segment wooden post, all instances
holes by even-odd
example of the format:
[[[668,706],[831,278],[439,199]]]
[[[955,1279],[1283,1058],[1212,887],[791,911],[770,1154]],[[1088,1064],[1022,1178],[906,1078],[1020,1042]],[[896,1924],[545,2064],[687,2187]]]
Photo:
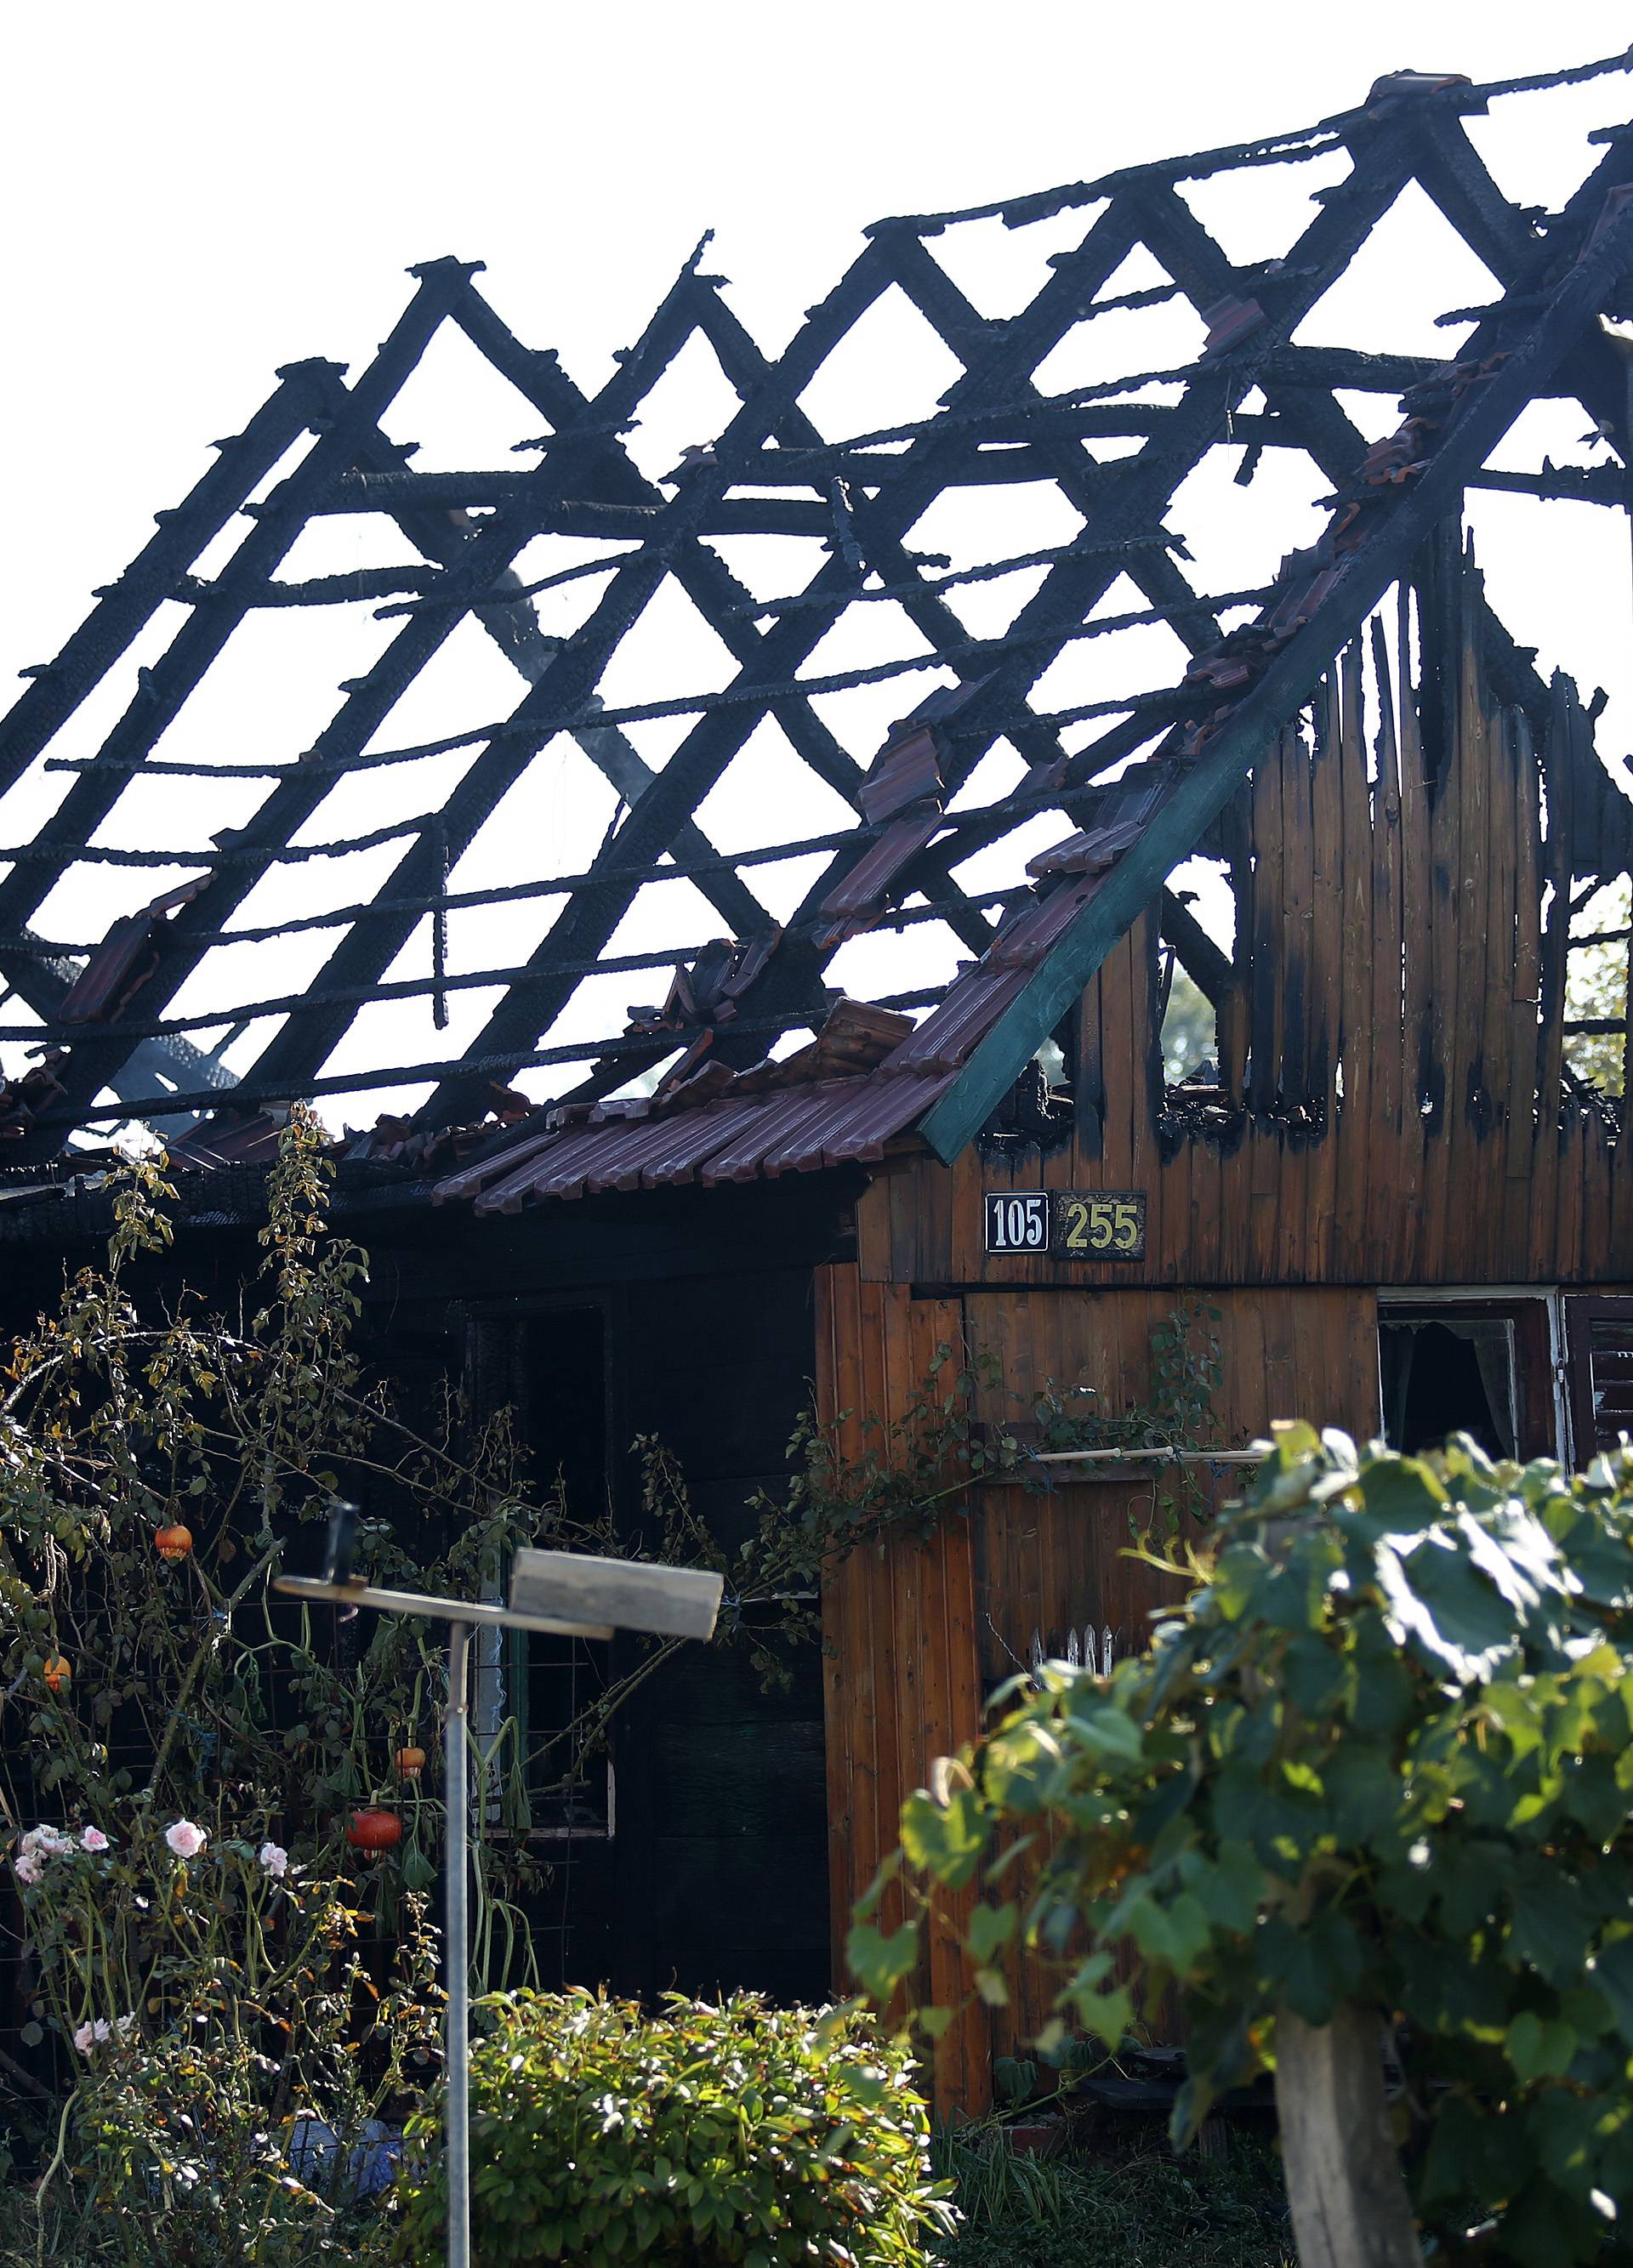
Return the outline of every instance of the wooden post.
[[[1283,2006],[1276,2020],[1276,2095],[1287,2185],[1300,2268],[1422,2268],[1422,2257],[1391,2128],[1383,2074],[1379,2025],[1375,2014],[1345,2002],[1327,2026],[1311,2028]]]

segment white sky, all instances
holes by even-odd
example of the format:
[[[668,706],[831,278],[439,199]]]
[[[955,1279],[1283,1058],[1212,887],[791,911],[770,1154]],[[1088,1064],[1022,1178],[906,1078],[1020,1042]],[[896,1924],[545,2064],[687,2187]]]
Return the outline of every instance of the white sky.
[[[1328,11],[1286,1],[1117,10],[1038,0],[780,6],[716,0],[588,10],[497,0],[482,4],[63,0],[0,18],[6,112],[0,149],[13,344],[0,371],[7,509],[0,538],[0,675],[48,659],[209,461],[208,441],[241,428],[284,363],[314,354],[360,366],[407,300],[406,265],[447,252],[487,262],[482,288],[526,343],[555,346],[580,385],[602,383],[706,227],[717,232],[704,266],[733,278],[730,303],[771,353],[854,257],[862,225],[886,213],[967,206],[1186,151],[1299,127],[1360,101],[1376,75],[1406,66],[1491,78],[1614,53],[1632,29],[1624,6],[1566,0],[1546,9],[1459,0]],[[1474,515],[1495,600],[1520,639],[1612,691],[1612,746],[1633,741],[1626,526],[1586,507],[1536,507],[1500,498]],[[348,646],[331,614],[291,613],[314,659],[304,681],[273,643],[247,650],[239,679],[195,699],[185,752],[293,757],[385,637],[365,613]],[[1300,335],[1445,353],[1459,335],[1428,327],[1431,309],[1487,296],[1489,278],[1438,224],[1404,204],[1393,217],[1399,244]],[[1248,585],[1319,531],[1312,484],[1267,459],[1256,523],[1224,468],[1199,474],[1182,524],[1211,588]],[[1586,171],[1585,129],[1629,114],[1629,80],[1549,96],[1522,128],[1511,102],[1470,129],[1510,195],[1555,204]],[[540,430],[536,412],[502,410],[472,362],[432,373],[388,428],[425,444],[417,466],[510,464],[506,440]],[[857,368],[825,376],[806,402],[830,438],[927,410],[954,367],[885,334]],[[522,687],[474,633],[380,746],[505,714]],[[654,621],[606,684],[610,697],[636,699],[698,688],[718,665],[680,619]],[[592,852],[611,804],[586,764],[543,782],[528,825],[550,833],[558,872]],[[913,541],[972,557],[1069,539],[1076,521],[1002,504]],[[91,937],[171,877],[101,868],[41,910],[47,934]],[[464,995],[451,1033],[433,1035],[424,1004],[381,1020],[344,1067],[454,1053],[491,997]],[[1065,351],[1038,375],[1052,388],[1188,356],[1196,343],[1169,308],[1135,343],[1093,339],[1105,367]],[[120,842],[193,843],[226,821],[174,781],[122,806]],[[954,273],[1004,313],[1043,281],[1041,259],[994,225]],[[1175,646],[1164,630],[1118,646],[1118,675],[1097,681],[1091,659],[1040,689],[1044,706],[1170,678]],[[307,833],[343,835],[428,806],[427,781],[364,774]],[[653,473],[723,423],[702,372],[631,444]],[[1257,173],[1198,210],[1230,253],[1260,257],[1275,176]],[[304,983],[332,937],[306,954],[234,947],[233,978],[210,1004]],[[789,832],[782,779],[705,817],[728,848]],[[829,719],[861,760],[932,680],[913,679]],[[526,954],[549,907],[525,931],[484,916],[456,932],[454,966],[488,967]],[[919,642],[892,608],[883,607],[819,667],[914,651]],[[1563,412],[1497,461],[1580,460],[1581,414]],[[292,556],[284,575],[406,556],[329,525],[334,550]],[[587,1030],[616,1028],[625,1001],[661,998],[662,976],[609,978]],[[0,842],[30,832],[63,784],[0,799]],[[454,886],[521,872],[530,850],[513,838],[459,869]],[[338,903],[377,887],[395,851],[321,885]],[[760,593],[798,589],[813,563],[787,558],[752,578]],[[370,1094],[329,1114],[363,1123],[423,1090]],[[119,703],[64,733],[59,752],[90,753]],[[287,880],[257,892],[241,917],[265,920],[292,901]],[[960,610],[977,632],[1012,615],[1029,582],[986,617],[973,593]],[[853,990],[911,983],[898,961],[886,979],[857,955]],[[693,901],[674,935],[696,940],[721,925]],[[635,736],[659,763],[685,727]],[[816,799],[797,824],[831,825],[836,809]]]

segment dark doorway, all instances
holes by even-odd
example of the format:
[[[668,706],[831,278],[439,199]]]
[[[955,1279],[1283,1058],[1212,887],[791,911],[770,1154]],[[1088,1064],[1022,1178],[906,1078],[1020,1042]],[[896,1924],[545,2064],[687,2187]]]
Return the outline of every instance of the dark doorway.
[[[607,1646],[519,1633],[504,1662],[494,1721],[514,1717],[527,1764],[528,1843],[547,1879],[527,1912],[533,1956],[545,1987],[602,1983],[648,1999],[673,1986],[699,1994],[752,1987],[781,2000],[823,2001],[831,1989],[821,1651],[816,1643],[777,1647],[780,1674],[764,1679],[746,1644],[684,1646],[667,1660],[617,1709],[604,1748],[575,1758],[558,1735],[606,1686],[649,1661],[650,1643],[630,1634]],[[515,1409],[537,1487],[560,1491],[575,1523],[606,1518],[623,1548],[660,1551],[666,1537],[644,1495],[637,1437],[660,1443],[674,1461],[690,1505],[729,1557],[757,1524],[756,1495],[785,1486],[787,1446],[807,1395],[815,1354],[809,1267],[662,1280],[536,1303],[476,1322],[478,1371],[487,1406]],[[775,1601],[765,1602],[766,1638],[779,1619]]]

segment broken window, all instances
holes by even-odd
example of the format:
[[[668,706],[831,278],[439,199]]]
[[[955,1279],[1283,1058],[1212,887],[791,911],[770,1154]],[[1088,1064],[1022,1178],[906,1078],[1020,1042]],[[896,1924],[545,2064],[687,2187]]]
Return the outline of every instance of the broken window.
[[[1380,1392],[1385,1437],[1390,1446],[1409,1454],[1437,1447],[1452,1432],[1467,1432],[1493,1458],[1528,1458],[1555,1454],[1556,1431],[1549,1359],[1547,1302],[1539,1297],[1501,1303],[1466,1302],[1385,1305],[1379,1321]]]
[[[1073,1132],[1075,1112],[1075,1013],[1068,1014],[1041,1044],[1005,1100],[982,1130],[983,1142],[1005,1152],[1033,1145],[1046,1152],[1067,1141]]]

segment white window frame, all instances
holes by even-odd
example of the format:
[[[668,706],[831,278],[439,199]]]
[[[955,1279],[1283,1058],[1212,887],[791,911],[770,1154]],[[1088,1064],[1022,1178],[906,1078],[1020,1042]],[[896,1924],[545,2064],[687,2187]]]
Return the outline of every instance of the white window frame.
[[[1376,1297],[1380,1323],[1390,1307],[1420,1308],[1436,1306],[1511,1306],[1533,1300],[1544,1303],[1548,1330],[1549,1384],[1553,1415],[1554,1452],[1559,1462],[1570,1467],[1575,1456],[1567,1382],[1563,1290],[1558,1285],[1478,1284],[1473,1285],[1378,1287]],[[1378,1378],[1378,1405],[1380,1427],[1383,1404],[1380,1340]]]

